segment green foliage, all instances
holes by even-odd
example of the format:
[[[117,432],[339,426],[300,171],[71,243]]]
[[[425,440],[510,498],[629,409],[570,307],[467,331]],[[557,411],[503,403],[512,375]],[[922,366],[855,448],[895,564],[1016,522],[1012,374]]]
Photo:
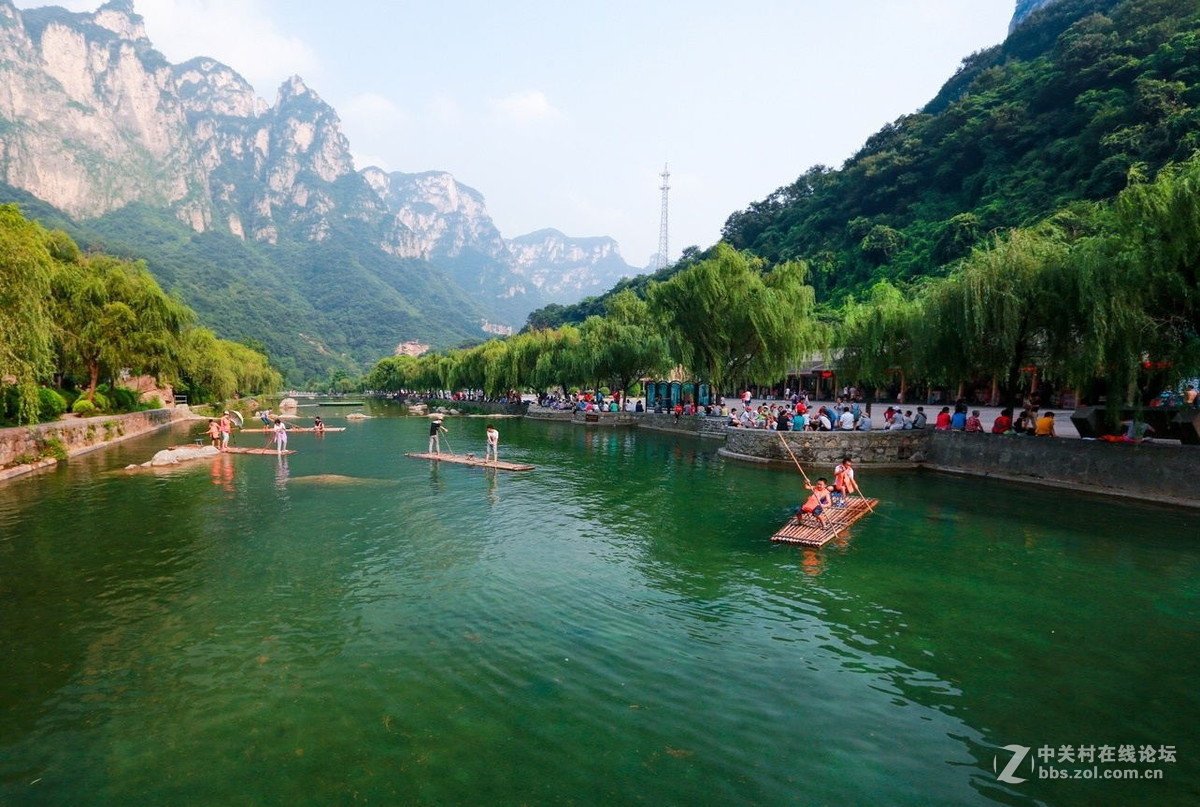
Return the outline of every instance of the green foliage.
[[[837,171],[819,165],[766,198],[729,217],[722,235],[732,245],[767,259],[768,265],[802,257],[818,268],[812,279],[819,296],[837,301],[861,292],[880,280],[902,281],[947,273],[994,232],[1032,224],[1077,201],[1110,199],[1123,189],[1135,168],[1152,173],[1172,161],[1186,160],[1200,145],[1200,10],[1196,4],[1153,0],[1060,0],[1022,26],[1003,45],[972,56],[921,113],[904,116],[877,133]]]
[[[123,413],[136,411],[138,407],[138,395],[132,390],[119,385],[105,384],[99,387],[97,392],[102,395],[108,400],[108,404],[105,408],[110,411]]]
[[[16,388],[18,397],[16,417],[19,423],[36,420],[39,403],[37,390],[39,381],[49,374],[52,357],[52,338],[49,313],[49,296],[54,260],[48,247],[49,236],[41,227],[22,218],[14,205],[0,205],[0,390],[10,385]]]
[[[42,451],[43,455],[61,461],[67,460],[69,455],[64,443],[58,438],[53,437],[43,440]]]
[[[39,405],[39,422],[46,422],[56,420],[67,411],[67,404],[63,396],[54,390],[43,387],[38,389]]]
[[[244,241],[224,232],[193,233],[167,212],[133,204],[88,224],[89,244],[121,255],[144,257],[149,270],[168,289],[196,311],[208,327],[225,339],[249,345],[272,356],[276,367],[290,383],[298,385],[311,378],[325,379],[337,369],[355,377],[368,362],[393,350],[396,344],[409,338],[444,347],[478,336],[484,312],[440,269],[425,262],[397,258],[376,247],[380,237],[354,222],[341,222],[318,244],[284,233],[277,244]]]
[[[913,372],[915,349],[914,339],[921,317],[920,308],[914,299],[886,281],[880,281],[871,288],[861,301],[852,297],[845,303],[842,313],[842,322],[837,332],[837,343],[844,349],[840,358],[841,370],[847,379],[874,384],[887,384],[895,373]]]
[[[672,355],[693,374],[718,386],[727,383],[772,383],[782,377],[800,358],[821,348],[826,337],[814,316],[815,300],[812,287],[806,284],[807,266],[798,262],[783,264],[769,274],[763,274],[763,263],[722,244],[716,245],[710,258],[697,263],[664,282],[652,285],[648,291],[649,315],[664,328]]]
[[[1139,180],[1110,204],[1071,207],[1032,227],[997,234],[986,247],[976,248],[948,277],[928,280],[907,294],[887,283],[878,283],[861,302],[852,297],[843,308],[839,334],[845,346],[841,367],[850,377],[871,382],[896,373],[948,385],[970,378],[998,378],[1011,406],[1016,399],[1022,366],[1033,365],[1044,375],[1087,392],[1098,379],[1112,404],[1144,403],[1163,389],[1200,373],[1200,156],[1186,163],[1167,167],[1152,181]]]
[[[89,417],[95,414],[98,409],[97,405],[90,400],[82,396],[74,402],[71,408],[72,412],[82,417]]]

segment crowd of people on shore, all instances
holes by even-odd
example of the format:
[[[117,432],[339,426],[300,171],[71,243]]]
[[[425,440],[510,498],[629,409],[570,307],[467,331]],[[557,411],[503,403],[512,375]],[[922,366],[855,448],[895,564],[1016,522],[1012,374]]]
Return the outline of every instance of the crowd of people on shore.
[[[1034,436],[1055,437],[1055,412],[1049,411],[1041,412],[1036,404],[1027,402],[1019,416],[1014,418],[1012,408],[1007,408],[995,417],[990,429],[985,428],[979,409],[969,409],[964,398],[951,406],[942,406],[932,419],[921,405],[910,408],[888,406],[877,421],[871,414],[871,408],[852,392],[846,396],[839,396],[833,404],[811,405],[804,393],[793,395],[788,403],[763,403],[755,407],[750,405],[748,397],[744,397],[742,409],[735,408],[728,414],[728,425],[735,427],[781,431],[893,431],[916,430],[956,431],[965,433],[1026,434]]]

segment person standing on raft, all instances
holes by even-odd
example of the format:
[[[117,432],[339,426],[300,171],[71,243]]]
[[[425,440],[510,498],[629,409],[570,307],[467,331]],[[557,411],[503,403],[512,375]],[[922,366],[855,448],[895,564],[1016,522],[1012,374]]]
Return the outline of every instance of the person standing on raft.
[[[274,422],[273,429],[277,453],[282,454],[287,448],[287,425],[277,417]]]
[[[815,485],[806,482],[804,488],[813,492],[801,507],[797,508],[795,519],[797,525],[802,524],[802,515],[809,514],[814,516],[822,528],[827,528],[828,525],[823,515],[824,509],[832,505],[832,500],[830,490],[826,485],[826,479],[822,477],[817,480]]]
[[[488,425],[486,432],[486,446],[485,461],[498,462],[498,447],[499,433],[494,425]]]
[[[233,422],[229,411],[225,410],[223,415],[219,422],[219,426],[221,434],[221,443],[220,450],[224,452],[228,450],[231,436]]]
[[[444,428],[440,417],[435,417],[430,424],[429,436],[428,453],[433,454],[440,454],[440,432],[448,433],[448,430]]]

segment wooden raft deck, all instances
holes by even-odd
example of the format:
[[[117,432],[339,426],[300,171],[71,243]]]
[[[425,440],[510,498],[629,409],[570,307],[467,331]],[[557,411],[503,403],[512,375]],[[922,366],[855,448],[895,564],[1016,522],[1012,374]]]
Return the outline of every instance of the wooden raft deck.
[[[273,448],[256,448],[231,446],[227,448],[225,453],[261,455],[272,455],[279,454],[288,455],[296,453],[295,451],[290,449],[280,452]]]
[[[772,541],[816,547],[823,546],[865,515],[871,512],[870,507],[878,507],[878,500],[856,496],[848,500],[845,508],[834,507],[825,509],[824,514],[828,527],[823,529],[812,515],[803,515],[803,522],[798,525],[793,517],[771,537]]]
[[[414,458],[438,461],[512,471],[527,471],[534,470],[536,466],[502,461],[492,462],[472,455],[416,453],[407,453],[406,456]]]
[[[318,431],[314,428],[310,427],[290,427],[286,430],[290,433],[310,433]],[[250,433],[264,433],[273,431],[273,429],[260,427],[258,428],[244,428],[239,431]],[[340,432],[345,431],[347,427],[325,427],[324,432]]]

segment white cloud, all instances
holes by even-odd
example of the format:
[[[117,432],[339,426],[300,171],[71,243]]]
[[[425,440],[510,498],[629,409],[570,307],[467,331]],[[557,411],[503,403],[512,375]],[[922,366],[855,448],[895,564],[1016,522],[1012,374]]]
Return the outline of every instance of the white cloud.
[[[553,106],[543,92],[535,89],[511,94],[501,98],[489,100],[488,105],[493,112],[508,122],[523,126],[552,121],[561,117],[561,113]]]
[[[357,95],[341,106],[339,113],[343,121],[353,124],[356,129],[374,132],[391,132],[410,123],[410,117],[401,106],[383,95],[368,92]]]
[[[463,110],[456,100],[448,95],[442,94],[432,98],[426,103],[425,112],[429,122],[448,128],[462,125],[464,118]]]
[[[218,60],[242,74],[255,88],[258,94],[268,97],[289,75],[300,74],[310,82],[318,71],[318,61],[312,48],[302,39],[279,30],[261,0],[137,0],[135,8],[144,19],[148,37],[170,62],[181,63],[198,56],[207,56]]]

